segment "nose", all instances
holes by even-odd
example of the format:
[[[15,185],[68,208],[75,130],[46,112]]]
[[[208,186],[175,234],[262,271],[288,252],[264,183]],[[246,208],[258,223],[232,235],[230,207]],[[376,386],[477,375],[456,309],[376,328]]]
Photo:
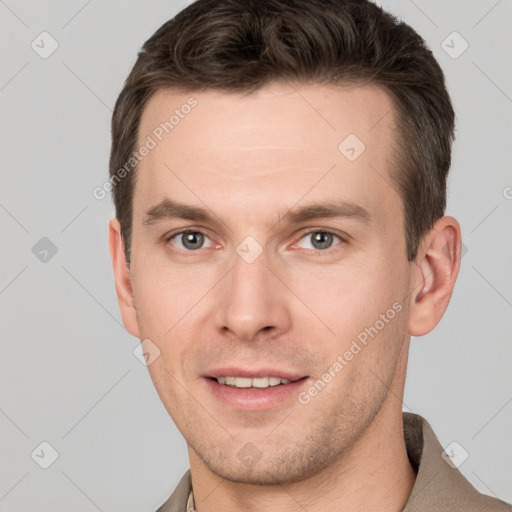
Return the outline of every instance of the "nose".
[[[288,306],[290,302],[287,290],[269,267],[265,252],[254,261],[248,262],[237,254],[234,255],[234,261],[232,270],[221,283],[217,321],[217,325],[222,333],[240,341],[255,341],[260,337],[275,337],[289,329],[291,321]]]

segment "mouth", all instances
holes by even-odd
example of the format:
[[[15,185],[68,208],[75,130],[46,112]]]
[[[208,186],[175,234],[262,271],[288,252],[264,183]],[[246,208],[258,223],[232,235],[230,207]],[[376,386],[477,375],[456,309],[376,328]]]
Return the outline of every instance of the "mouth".
[[[296,379],[289,379],[271,376],[265,377],[253,377],[255,378],[248,377],[226,376],[221,376],[217,377],[210,377],[210,379],[215,381],[222,385],[242,389],[268,389],[266,388],[289,384],[306,378],[308,377],[304,377]]]
[[[203,381],[208,391],[208,395],[233,409],[247,411],[258,411],[269,410],[279,406],[293,406],[301,389],[306,385],[311,377],[275,369],[245,370],[230,368],[225,368],[212,372],[208,375],[204,375]]]

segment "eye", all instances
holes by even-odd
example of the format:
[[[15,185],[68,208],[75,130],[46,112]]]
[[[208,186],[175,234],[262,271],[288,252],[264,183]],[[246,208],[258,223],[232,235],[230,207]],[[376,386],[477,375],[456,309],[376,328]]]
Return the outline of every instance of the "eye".
[[[304,235],[293,247],[297,247],[308,249],[318,250],[323,251],[332,247],[335,241],[341,242],[342,240],[339,236],[329,231],[324,231],[319,230],[315,231],[312,231]],[[304,244],[303,240],[307,241],[305,245]]]
[[[186,252],[195,251],[212,245],[212,242],[207,235],[199,231],[193,230],[185,230],[171,236],[168,240],[173,246],[181,250]],[[205,240],[209,240],[210,244],[205,246]]]

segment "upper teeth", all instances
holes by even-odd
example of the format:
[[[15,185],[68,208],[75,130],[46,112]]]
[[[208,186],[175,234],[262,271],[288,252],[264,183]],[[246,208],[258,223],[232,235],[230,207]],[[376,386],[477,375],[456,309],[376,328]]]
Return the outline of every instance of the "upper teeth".
[[[290,380],[273,377],[248,378],[238,377],[233,377],[230,376],[226,377],[217,377],[217,381],[221,384],[224,384],[241,388],[248,388],[252,387],[261,388],[266,388],[270,386],[276,386],[280,384],[286,384],[290,382]]]

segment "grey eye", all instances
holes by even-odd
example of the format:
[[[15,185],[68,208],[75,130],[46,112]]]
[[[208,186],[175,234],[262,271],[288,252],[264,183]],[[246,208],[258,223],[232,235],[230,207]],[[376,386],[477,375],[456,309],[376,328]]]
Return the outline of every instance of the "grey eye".
[[[182,232],[175,235],[171,238],[171,243],[179,249],[187,251],[192,251],[202,249],[205,243],[205,241],[210,239],[202,233],[198,231],[185,231],[187,232]]]
[[[306,234],[301,240],[309,240],[311,247],[305,247],[299,242],[300,247],[302,248],[320,250],[328,249],[332,246],[335,239],[342,240],[338,236],[332,233],[325,231],[314,231]]]

